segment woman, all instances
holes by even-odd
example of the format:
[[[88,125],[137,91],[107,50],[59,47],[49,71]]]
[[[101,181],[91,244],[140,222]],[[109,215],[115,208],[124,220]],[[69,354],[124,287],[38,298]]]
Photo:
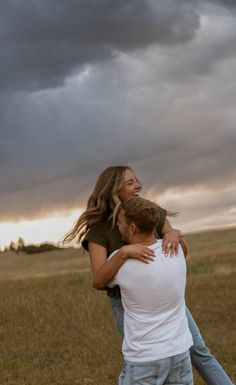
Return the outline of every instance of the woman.
[[[115,208],[118,202],[139,194],[142,188],[141,184],[129,166],[113,166],[105,169],[98,178],[93,191],[87,202],[87,209],[78,219],[71,231],[64,237],[64,242],[68,242],[77,237],[79,241],[82,239],[82,245],[89,252],[93,277],[93,286],[97,289],[106,289],[108,294],[109,298],[120,334],[123,336],[123,308],[120,297],[119,287],[111,289],[106,288],[106,284],[112,280],[121,266],[125,261],[127,257],[139,259],[145,263],[151,263],[153,256],[153,251],[143,245],[139,244],[125,245],[121,238],[119,231],[113,220],[113,216]],[[231,381],[217,361],[206,346],[200,334],[200,332],[188,309],[186,309],[188,319],[189,327],[193,337],[194,344],[190,351],[192,363],[197,370],[208,385],[232,385]],[[157,236],[163,238],[163,251],[172,253],[177,252],[180,239],[180,231],[173,229],[166,218],[167,212],[160,207],[160,215],[157,228]],[[107,258],[114,250],[118,250],[114,257],[107,262]]]

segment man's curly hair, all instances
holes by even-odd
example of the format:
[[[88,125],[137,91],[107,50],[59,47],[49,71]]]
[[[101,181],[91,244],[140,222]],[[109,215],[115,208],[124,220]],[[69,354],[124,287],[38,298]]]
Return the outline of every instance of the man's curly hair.
[[[155,228],[160,217],[160,209],[155,203],[143,198],[139,197],[133,197],[124,201],[120,204],[120,208],[123,208],[125,212],[124,214],[128,224],[134,222],[140,231],[144,233],[151,233]]]

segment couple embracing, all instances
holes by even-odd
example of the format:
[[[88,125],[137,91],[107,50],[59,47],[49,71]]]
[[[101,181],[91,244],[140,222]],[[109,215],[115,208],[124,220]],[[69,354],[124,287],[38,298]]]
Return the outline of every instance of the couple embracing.
[[[129,166],[113,166],[107,168],[99,175],[93,191],[88,200],[86,210],[78,219],[75,225],[65,237],[66,242],[78,237],[82,242],[83,247],[89,251],[93,276],[93,286],[97,289],[106,289],[119,330],[123,338],[122,350],[124,355],[124,365],[119,380],[119,385],[160,385],[165,384],[192,385],[192,364],[208,385],[232,385],[231,381],[223,369],[207,347],[191,314],[185,305],[186,265],[185,261],[186,247],[179,231],[172,228],[167,218],[167,211],[148,200],[138,197],[143,186]]]

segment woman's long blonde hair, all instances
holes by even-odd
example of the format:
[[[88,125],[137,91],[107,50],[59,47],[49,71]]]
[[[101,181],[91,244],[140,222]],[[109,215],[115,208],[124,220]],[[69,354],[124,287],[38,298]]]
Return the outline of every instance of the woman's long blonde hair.
[[[67,243],[71,241],[78,236],[78,242],[83,237],[91,226],[95,223],[103,219],[108,219],[113,216],[113,212],[119,200],[117,194],[117,193],[122,186],[124,182],[124,174],[126,170],[132,170],[129,166],[125,165],[117,165],[106,168],[102,171],[98,178],[93,191],[88,200],[86,209],[80,216],[72,228],[65,236],[63,239],[63,243]]]

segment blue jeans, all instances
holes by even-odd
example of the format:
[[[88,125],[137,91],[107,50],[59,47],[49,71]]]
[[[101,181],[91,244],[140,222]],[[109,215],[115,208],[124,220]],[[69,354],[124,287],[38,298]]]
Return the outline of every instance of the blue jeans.
[[[199,373],[207,385],[233,385],[231,380],[207,347],[193,318],[190,312],[186,306],[186,313],[188,321],[189,328],[193,338],[194,345],[190,349],[191,362],[194,367]],[[120,298],[109,298],[110,302],[116,321],[117,326],[120,333],[123,339],[124,333],[124,321],[123,323],[124,313],[123,306]]]
[[[170,357],[153,361],[145,362],[135,362],[125,361],[122,371],[119,378],[119,385],[165,385],[169,384],[174,385],[193,385],[192,370],[190,357],[189,350],[187,352]]]

